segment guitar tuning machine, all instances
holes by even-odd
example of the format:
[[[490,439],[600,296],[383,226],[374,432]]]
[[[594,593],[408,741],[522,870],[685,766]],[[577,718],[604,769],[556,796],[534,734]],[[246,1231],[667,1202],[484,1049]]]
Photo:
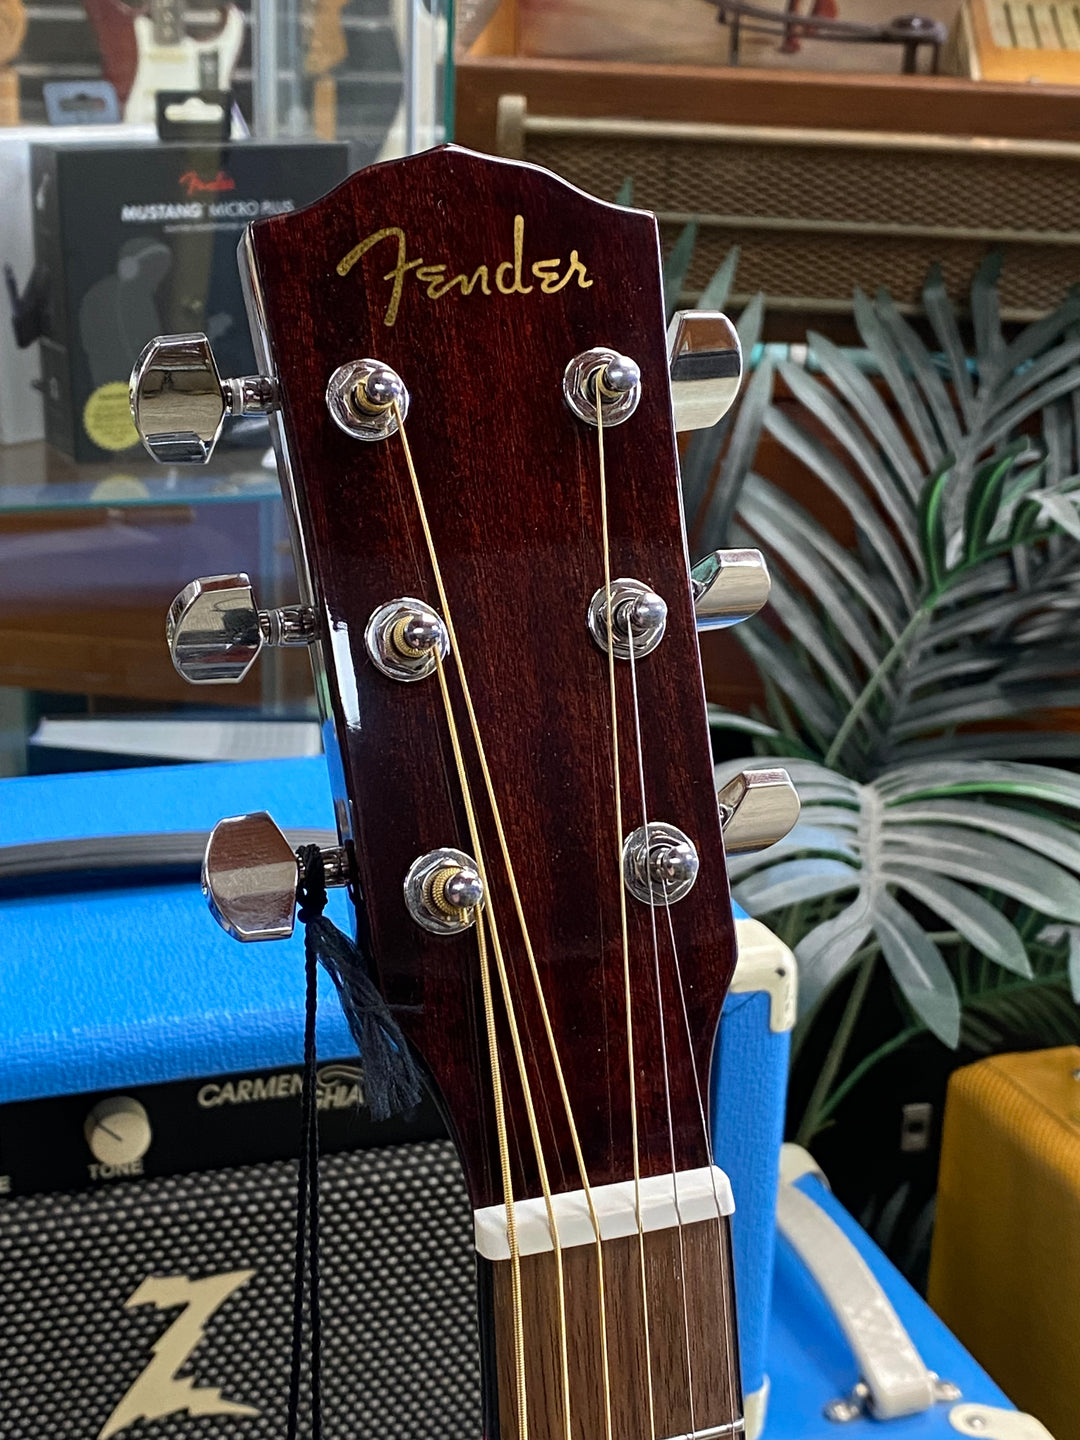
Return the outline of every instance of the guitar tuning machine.
[[[288,839],[266,811],[221,820],[210,834],[202,865],[202,888],[212,914],[224,930],[235,940],[250,942],[288,938],[293,933],[297,891],[300,879],[299,860]],[[322,849],[326,886],[341,887],[349,884],[347,853],[342,846]]]
[[[472,857],[454,848],[442,847],[417,858],[410,867],[404,882],[405,903],[414,920],[423,928],[431,933],[443,935],[459,934],[473,926],[484,903],[484,887],[476,863]]]
[[[717,794],[726,854],[731,855],[753,853],[769,847],[786,837],[798,820],[801,807],[796,789],[785,768],[742,771],[722,786]]]
[[[730,549],[714,551],[695,564],[691,571],[696,623],[698,631],[730,627],[745,620],[757,613],[769,599],[771,580],[763,554],[755,549]]]
[[[277,407],[277,380],[260,375],[224,380],[220,376],[207,335],[199,333],[157,337],[146,346],[135,365],[130,378],[129,397],[132,416],[142,442],[153,458],[164,463],[208,463],[220,436],[226,416],[267,415]]]
[[[409,393],[401,378],[391,367],[373,359],[367,358],[342,364],[333,373],[328,381],[325,398],[331,417],[339,428],[352,438],[367,441],[378,441],[392,436],[407,415],[409,406]]]
[[[268,610],[258,610],[248,575],[242,574],[201,578],[188,584],[172,602],[166,621],[166,637],[175,669],[191,684],[238,683],[244,679],[264,646],[289,647],[308,645],[315,639],[315,615],[309,607],[291,606]]]
[[[368,653],[376,667],[389,678],[408,683],[420,680],[432,674],[436,670],[437,659],[445,659],[449,652],[449,639],[446,627],[438,613],[423,601],[410,597],[401,597],[381,606],[374,611],[365,629],[365,643]]]
[[[666,628],[668,608],[662,597],[642,582],[628,577],[621,577],[610,582],[612,651],[617,659],[629,659],[632,651],[635,660],[647,655],[659,645]],[[587,612],[588,628],[596,645],[606,653],[608,649],[608,589],[602,586],[592,595]]]
[[[681,432],[715,425],[728,411],[736,398],[742,378],[742,352],[737,330],[728,317],[717,311],[677,311],[669,324],[667,342],[672,404],[676,430]]]
[[[623,850],[623,873],[625,886],[635,898],[644,904],[658,906],[677,902],[689,893],[697,878],[700,864],[697,850],[688,836],[677,827],[667,823],[653,821],[639,828],[626,837]]]

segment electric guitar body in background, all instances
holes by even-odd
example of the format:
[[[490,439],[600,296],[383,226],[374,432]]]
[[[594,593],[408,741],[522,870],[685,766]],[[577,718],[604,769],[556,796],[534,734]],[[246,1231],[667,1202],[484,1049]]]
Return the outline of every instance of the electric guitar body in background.
[[[227,0],[218,8],[219,22],[215,32],[197,38],[186,30],[182,0],[152,0],[143,8],[128,5],[122,0],[86,0],[86,9],[99,41],[105,78],[113,84],[122,105],[126,123],[153,126],[156,122],[156,96],[159,91],[228,90],[245,39],[244,14]]]

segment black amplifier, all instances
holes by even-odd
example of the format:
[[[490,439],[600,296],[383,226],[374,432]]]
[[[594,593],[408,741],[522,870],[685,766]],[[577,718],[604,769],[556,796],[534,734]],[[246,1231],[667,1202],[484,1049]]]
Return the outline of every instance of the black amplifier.
[[[226,938],[207,913],[198,885],[199,838],[219,816],[270,803],[291,827],[324,826],[331,812],[322,760],[21,778],[3,782],[0,833],[0,1437],[12,1440],[283,1440],[290,1369],[303,1014],[303,940],[242,948]],[[457,1156],[435,1109],[428,1103],[408,1120],[373,1124],[363,1102],[363,1078],[333,991],[327,985],[319,1016],[324,1434],[333,1440],[480,1440],[481,1411],[472,1217]],[[180,834],[155,878],[85,872],[101,842],[58,838],[134,832],[120,848],[144,853],[147,832],[171,827]],[[43,850],[72,874],[26,878],[25,855]]]
[[[284,1433],[290,1349],[300,1070],[284,1068],[9,1104],[0,1110],[0,1153],[6,1198],[0,1208],[0,1402],[5,1440],[105,1440],[117,1434],[168,1440],[235,1436],[237,1440],[280,1440]],[[455,1152],[432,1106],[405,1122],[371,1124],[362,1105],[362,1079],[354,1062],[320,1067],[325,1432],[329,1440],[473,1439],[481,1433],[471,1214]]]

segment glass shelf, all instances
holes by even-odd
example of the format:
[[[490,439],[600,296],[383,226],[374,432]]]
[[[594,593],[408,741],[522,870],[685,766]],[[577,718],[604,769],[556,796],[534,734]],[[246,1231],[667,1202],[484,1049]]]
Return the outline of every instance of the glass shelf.
[[[41,441],[22,445],[0,446],[0,515],[96,507],[121,508],[275,500],[280,493],[272,454],[257,448],[217,449],[209,466],[163,466],[141,456],[104,464],[78,465]]]
[[[304,650],[266,650],[242,684],[191,688],[174,672],[165,640],[165,616],[172,599],[187,582],[201,575],[245,572],[250,576],[260,606],[295,603],[296,589],[285,510],[275,469],[262,448],[218,448],[209,466],[159,466],[145,456],[126,457],[108,464],[78,465],[41,442],[0,448],[0,775],[209,758],[308,753],[317,730],[309,658]],[[178,728],[192,720],[190,747]]]

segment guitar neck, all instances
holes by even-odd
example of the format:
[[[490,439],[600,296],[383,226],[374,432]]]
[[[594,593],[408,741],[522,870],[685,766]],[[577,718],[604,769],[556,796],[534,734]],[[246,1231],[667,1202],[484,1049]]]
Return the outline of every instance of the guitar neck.
[[[193,679],[242,678],[264,642],[311,644],[341,843],[322,862],[352,892],[365,986],[380,992],[382,1041],[363,1031],[370,1104],[391,1110],[394,1075],[415,1054],[455,1138],[474,1214],[490,1440],[706,1440],[742,1430],[727,1180],[713,1163],[708,1099],[713,1045],[735,949],[724,851],[759,849],[791,828],[799,806],[783,771],[748,771],[716,795],[695,621],[731,624],[755,612],[769,591],[757,551],[722,551],[688,570],[674,429],[716,424],[735,396],[742,360],[735,328],[718,313],[678,314],[666,334],[655,217],[599,202],[548,173],[448,146],[358,173],[317,205],[250,226],[241,256],[261,375],[221,382],[205,336],[167,336],[147,347],[131,381],[143,437],[161,459],[208,459],[226,413],[270,413],[293,525],[301,605],[261,613],[242,574],[195,581],[173,602],[169,630],[176,666]],[[222,822],[208,846],[204,882],[216,917],[238,939],[282,938],[290,931],[297,856],[266,813]]]
[[[582,1197],[559,1197],[557,1215],[577,1210],[580,1226],[561,1222],[562,1253],[557,1259],[550,1246],[521,1257],[521,1289],[528,1297],[524,1346],[527,1429],[530,1440],[566,1440],[567,1435],[603,1440],[608,1431],[627,1440],[735,1436],[742,1428],[742,1404],[734,1302],[733,1266],[728,1215],[717,1218],[717,1208],[731,1209],[730,1191],[722,1174],[698,1172],[680,1177],[680,1205],[649,1207],[656,1228],[647,1231],[642,1244],[633,1228],[634,1184],[594,1190],[593,1199],[601,1213],[601,1230],[623,1230],[596,1246]],[[495,1394],[488,1403],[497,1402],[500,1440],[521,1440],[515,1356],[515,1311],[513,1273],[509,1259],[486,1260],[485,1234],[480,1240],[481,1316],[496,1351]],[[566,1374],[559,1339],[564,1327],[575,1339],[565,1352]],[[543,1222],[537,1212],[536,1244],[544,1244]],[[696,1222],[686,1216],[700,1211],[712,1212]],[[647,1312],[649,1327],[633,1322]]]

